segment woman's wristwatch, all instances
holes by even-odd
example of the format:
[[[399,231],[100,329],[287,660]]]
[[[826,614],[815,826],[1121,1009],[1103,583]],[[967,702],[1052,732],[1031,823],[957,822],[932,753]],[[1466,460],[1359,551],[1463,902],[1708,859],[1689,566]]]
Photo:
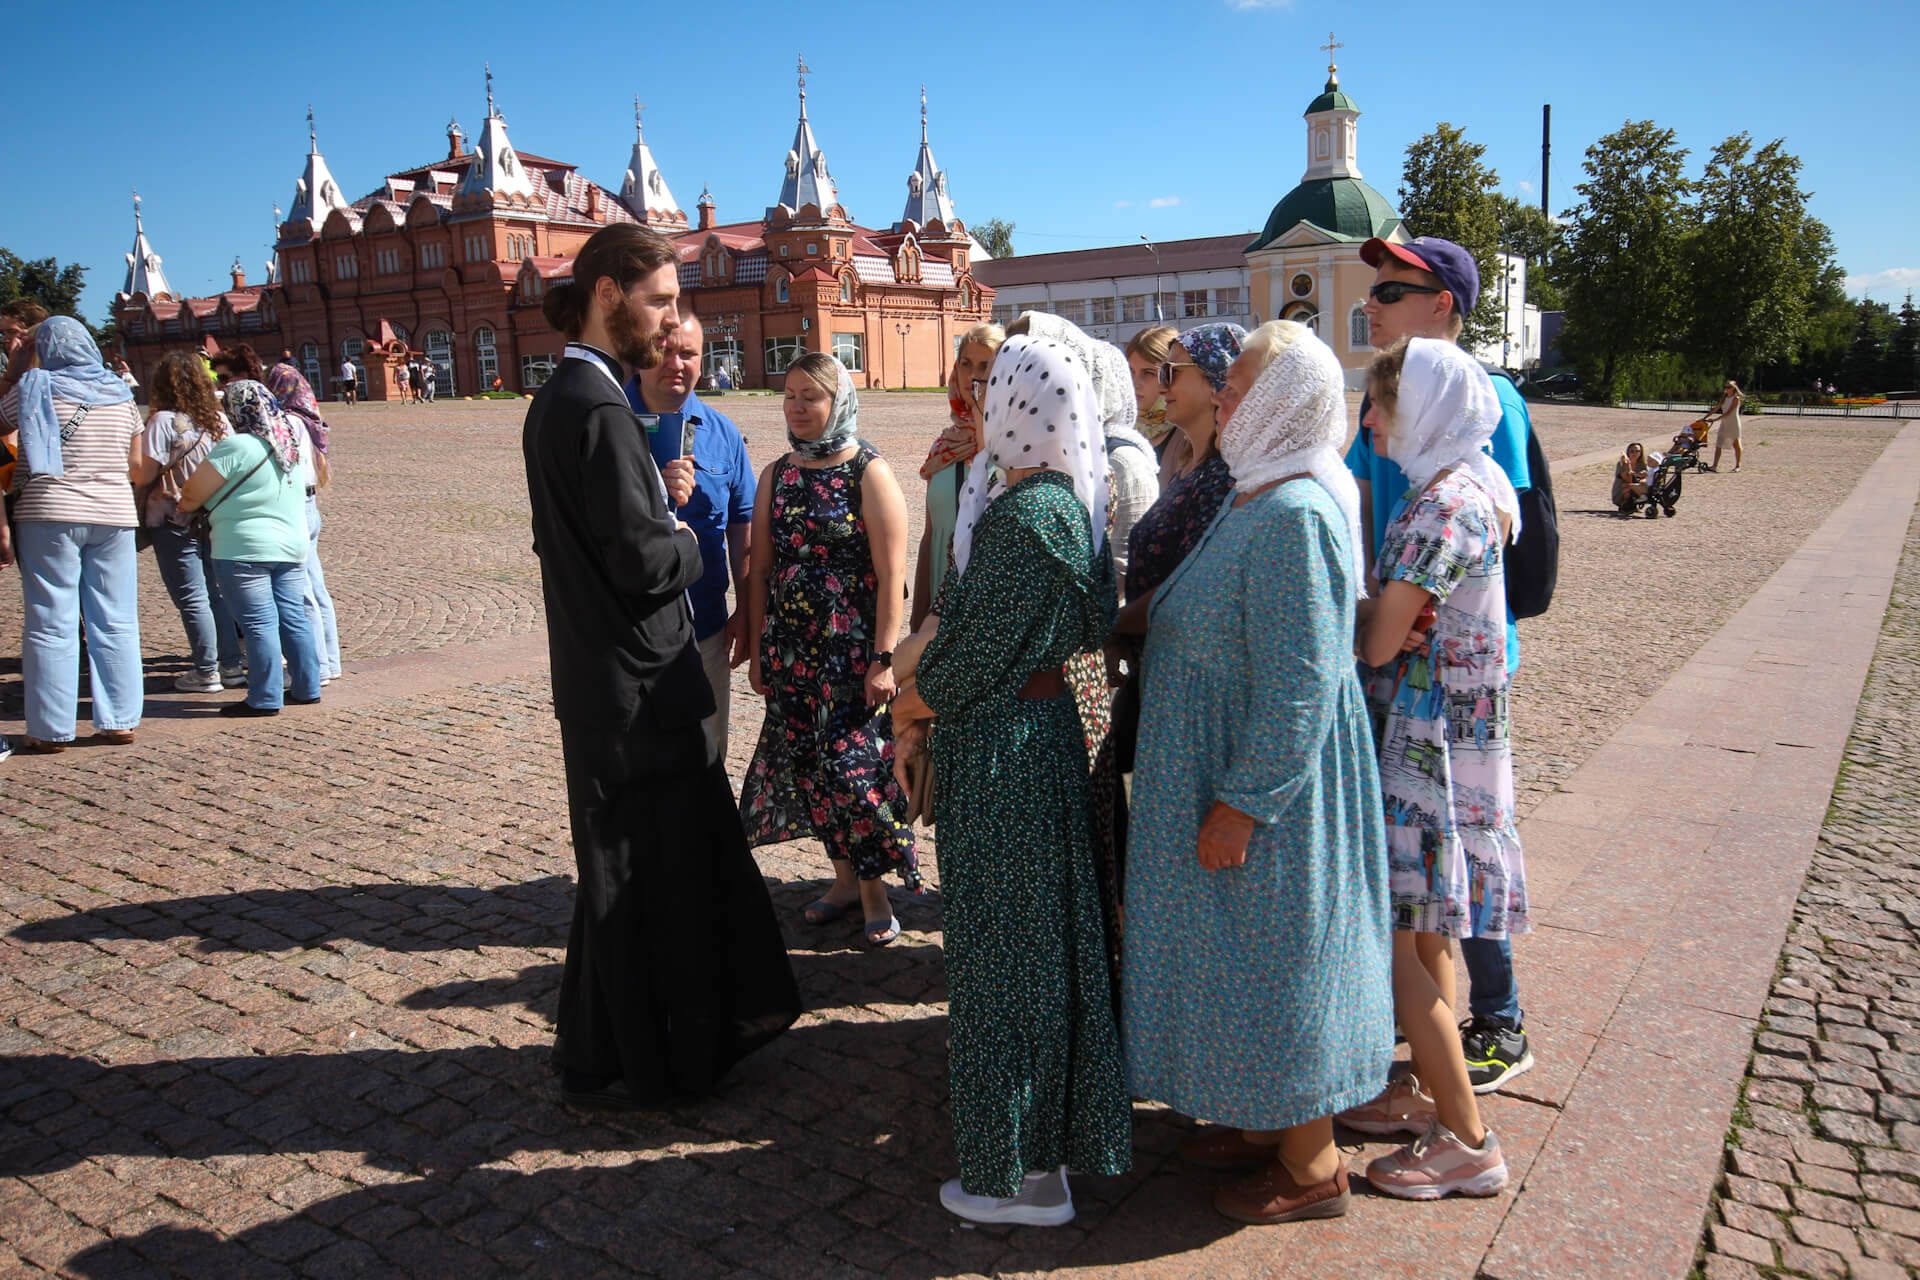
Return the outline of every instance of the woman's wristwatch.
[[[882,669],[891,669],[893,661],[893,652],[890,650],[873,653],[871,662]]]

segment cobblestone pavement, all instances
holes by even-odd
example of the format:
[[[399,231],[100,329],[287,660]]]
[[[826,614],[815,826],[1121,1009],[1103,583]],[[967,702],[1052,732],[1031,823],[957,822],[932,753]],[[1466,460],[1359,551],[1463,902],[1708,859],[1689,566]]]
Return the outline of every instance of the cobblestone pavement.
[[[1920,1273],[1920,744],[1911,727],[1920,696],[1920,520],[1909,531],[1904,558],[1819,844],[1797,906],[1729,1142],[1723,1185],[1703,1242],[1702,1268],[1706,1280],[1745,1280],[1781,1275],[1889,1280]]]
[[[519,405],[453,404],[426,413],[379,405],[344,415],[324,548],[350,673],[320,707],[234,727],[208,715],[220,699],[157,692],[181,663],[179,625],[148,564],[141,611],[152,690],[140,745],[9,760],[0,772],[0,1272],[249,1274],[944,1274],[1037,1271],[1071,1263],[1118,1202],[1163,1173],[1182,1127],[1160,1110],[1141,1108],[1135,1171],[1076,1185],[1080,1221],[1059,1231],[960,1228],[932,1199],[952,1160],[945,1125],[944,1002],[937,895],[899,902],[905,937],[879,953],[858,947],[854,926],[810,929],[795,920],[826,868],[812,843],[762,849],[809,1009],[796,1030],[739,1068],[717,1098],[697,1108],[620,1123],[582,1121],[550,1102],[545,1058],[573,872],[518,454]],[[1604,464],[1557,475],[1566,543],[1560,602],[1525,632],[1528,670],[1516,698],[1531,798],[1605,736],[1612,719],[1724,620],[1806,533],[1800,516],[1848,492],[1895,428],[1760,419],[1749,428],[1754,466],[1690,488],[1679,521],[1625,522],[1582,513],[1604,507]],[[1567,460],[1675,429],[1674,416],[1547,406],[1538,417],[1550,455]],[[866,433],[896,461],[918,526],[918,462],[938,400],[872,396]],[[775,400],[730,399],[760,463],[781,441]],[[1199,1248],[1230,1231],[1160,1240],[1093,1260],[1114,1265]],[[737,681],[731,759],[736,776],[751,752],[759,714]],[[17,732],[18,659],[0,658],[0,731]],[[18,653],[18,609],[0,604],[0,655]],[[1498,1205],[1452,1206],[1435,1222],[1479,1222]],[[1353,1229],[1383,1231],[1396,1210],[1373,1203]]]

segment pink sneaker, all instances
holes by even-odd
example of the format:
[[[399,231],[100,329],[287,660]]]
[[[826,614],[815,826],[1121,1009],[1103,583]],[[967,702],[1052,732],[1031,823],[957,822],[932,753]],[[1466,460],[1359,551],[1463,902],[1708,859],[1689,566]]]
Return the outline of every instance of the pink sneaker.
[[[1408,1145],[1368,1163],[1365,1177],[1376,1190],[1395,1197],[1428,1201],[1454,1194],[1483,1197],[1497,1194],[1506,1185],[1507,1173],[1496,1135],[1488,1128],[1484,1142],[1478,1150],[1467,1145],[1434,1118],[1423,1135]]]
[[[1434,1101],[1421,1087],[1416,1077],[1410,1071],[1390,1082],[1386,1090],[1371,1101],[1341,1113],[1336,1118],[1342,1125],[1361,1133],[1379,1136],[1425,1133],[1436,1113]]]

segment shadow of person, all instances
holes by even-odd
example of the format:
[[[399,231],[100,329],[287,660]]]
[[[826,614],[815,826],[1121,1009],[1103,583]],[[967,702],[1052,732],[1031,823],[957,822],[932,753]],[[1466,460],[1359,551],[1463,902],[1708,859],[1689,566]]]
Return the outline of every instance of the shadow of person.
[[[159,941],[198,936],[201,950],[282,951],[348,940],[400,952],[469,949],[481,946],[552,947],[563,946],[573,903],[573,880],[568,876],[556,875],[484,889],[445,884],[423,885],[376,883],[207,895],[103,907],[20,925],[11,936],[32,943],[141,939]]]

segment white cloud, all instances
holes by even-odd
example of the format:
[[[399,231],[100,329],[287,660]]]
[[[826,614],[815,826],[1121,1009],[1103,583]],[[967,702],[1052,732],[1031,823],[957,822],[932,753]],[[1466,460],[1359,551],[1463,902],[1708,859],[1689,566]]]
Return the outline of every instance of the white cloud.
[[[1909,290],[1920,291],[1920,267],[1896,267],[1870,274],[1850,275],[1846,278],[1845,287],[1848,293],[1855,295],[1871,293],[1880,301],[1894,301]]]
[[[1123,199],[1115,201],[1113,207],[1117,209],[1125,209],[1133,207],[1134,202],[1131,200]]]
[[[1535,186],[1530,180],[1520,180],[1517,185],[1521,192],[1528,195],[1533,195],[1537,191]]]
[[[1181,204],[1181,198],[1177,196],[1162,196],[1153,198],[1148,201],[1148,208],[1164,208],[1177,206]]]

